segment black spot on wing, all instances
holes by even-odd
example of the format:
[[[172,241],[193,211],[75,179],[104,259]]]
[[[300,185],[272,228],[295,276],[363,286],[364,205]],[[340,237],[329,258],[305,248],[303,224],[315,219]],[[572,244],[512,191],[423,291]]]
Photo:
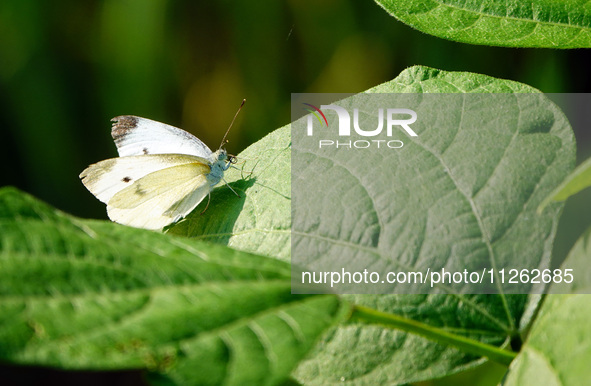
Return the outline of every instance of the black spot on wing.
[[[150,154],[149,153],[147,148],[143,148],[143,154],[148,155],[146,154]]]
[[[126,183],[127,183],[131,181],[133,179],[130,177],[125,177],[121,180]]]

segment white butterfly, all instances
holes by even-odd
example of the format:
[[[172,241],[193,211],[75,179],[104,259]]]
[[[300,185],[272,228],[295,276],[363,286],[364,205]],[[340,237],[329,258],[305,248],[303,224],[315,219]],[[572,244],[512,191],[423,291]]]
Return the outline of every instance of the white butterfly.
[[[79,176],[87,189],[101,201],[107,204],[107,214],[112,221],[135,227],[156,230],[178,221],[191,212],[211,191],[223,178],[224,173],[230,166],[233,160],[221,147],[214,153],[200,140],[184,130],[144,118],[133,116],[120,116],[113,119],[112,134],[120,157],[108,159],[89,166]]]

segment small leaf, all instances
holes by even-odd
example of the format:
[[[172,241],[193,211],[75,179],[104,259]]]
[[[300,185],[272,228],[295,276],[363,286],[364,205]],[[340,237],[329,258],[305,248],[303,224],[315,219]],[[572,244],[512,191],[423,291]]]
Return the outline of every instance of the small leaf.
[[[226,247],[123,226],[114,223],[74,219],[12,188],[0,189],[0,360],[19,364],[53,366],[66,369],[148,369],[159,372],[179,384],[277,384],[288,378],[291,370],[307,352],[325,329],[344,317],[348,307],[333,295],[300,296],[291,294],[289,265],[278,260],[236,251]]]
[[[564,270],[570,269],[573,279],[569,284],[566,280],[562,280],[558,283],[553,282],[549,290],[550,294],[591,294],[591,227],[577,240],[561,267],[562,271],[561,277],[564,279]]]
[[[588,2],[583,0],[565,0],[561,1],[549,0],[525,1],[467,0],[376,0],[386,11],[401,21],[423,32],[445,39],[467,43],[496,46],[515,47],[580,48],[591,47],[591,16]]]
[[[591,384],[591,373],[589,369],[589,358],[591,358],[591,330],[589,322],[591,318],[591,264],[591,227],[577,242],[562,265],[562,269],[571,269],[576,281],[576,286],[564,283],[552,285],[550,292],[555,293],[547,296],[520,353],[511,366],[504,385],[510,386],[528,384],[537,379],[544,385],[582,385]],[[569,289],[574,294],[565,294]]]
[[[539,206],[538,213],[541,213],[550,202],[557,202],[564,201],[573,195],[586,188],[591,186],[591,159],[588,159],[577,167]]]

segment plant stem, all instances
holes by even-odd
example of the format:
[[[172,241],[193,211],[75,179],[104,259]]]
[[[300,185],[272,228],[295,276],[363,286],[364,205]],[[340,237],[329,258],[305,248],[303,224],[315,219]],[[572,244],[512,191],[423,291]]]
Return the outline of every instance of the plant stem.
[[[508,366],[517,354],[514,352],[448,332],[440,328],[435,327],[410,319],[358,305],[354,305],[349,320],[370,323],[374,323],[416,334],[440,343],[444,343],[449,344],[461,349],[466,352],[486,357],[491,360],[504,365]]]

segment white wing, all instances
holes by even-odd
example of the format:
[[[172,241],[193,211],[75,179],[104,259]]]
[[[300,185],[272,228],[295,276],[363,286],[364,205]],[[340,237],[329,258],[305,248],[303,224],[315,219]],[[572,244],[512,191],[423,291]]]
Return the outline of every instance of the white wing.
[[[211,190],[212,186],[208,181],[206,175],[210,170],[208,165],[199,162],[174,166],[151,173],[147,175],[113,196],[109,201],[107,207],[107,212],[111,220],[123,224],[135,227],[156,230],[160,229],[183,218],[195,208]]]
[[[144,118],[128,115],[113,118],[112,132],[111,133],[121,157],[128,156],[134,156],[146,154],[187,154],[205,158],[209,158],[212,152],[204,143],[190,133],[175,127],[169,125]]]
[[[198,157],[180,154],[169,154],[161,155],[155,154],[151,155],[132,156],[108,159],[89,166],[79,176],[86,188],[102,202],[107,203],[116,193],[125,189],[130,186],[143,177],[149,174],[157,171],[175,166],[194,163],[203,164],[207,169],[207,174],[209,171],[208,160]]]

